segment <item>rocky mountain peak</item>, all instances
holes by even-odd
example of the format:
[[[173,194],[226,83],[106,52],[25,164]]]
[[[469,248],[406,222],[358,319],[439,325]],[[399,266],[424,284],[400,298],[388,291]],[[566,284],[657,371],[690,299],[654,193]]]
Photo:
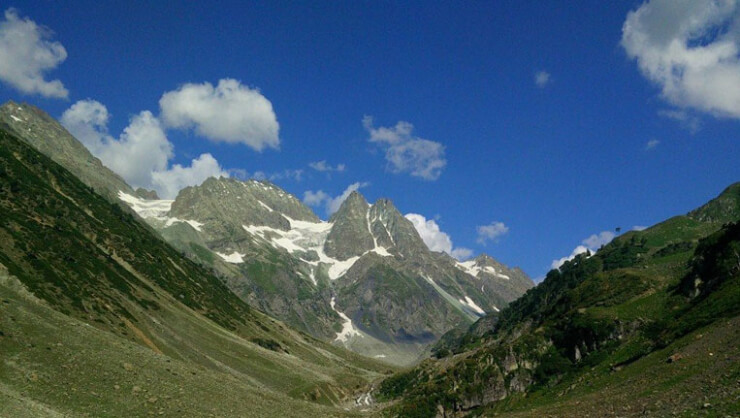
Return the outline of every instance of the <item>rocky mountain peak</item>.
[[[185,219],[192,219],[203,223],[214,222],[231,225],[239,228],[243,225],[261,225],[283,230],[290,230],[290,223],[286,216],[292,219],[313,222],[319,221],[315,214],[294,196],[268,182],[255,180],[241,181],[236,179],[222,177],[208,179],[199,186],[187,187],[180,192],[172,205],[170,216]]]
[[[159,196],[158,195],[155,190],[150,190],[139,187],[135,191],[135,195],[140,198],[147,200],[160,200]]]
[[[352,257],[359,256],[374,248],[375,242],[369,226],[369,204],[359,192],[353,191],[342,204],[339,209],[329,220],[333,225],[324,245],[325,254],[340,260],[346,260]]]
[[[382,198],[377,200],[370,210],[370,217],[373,227],[373,231],[376,235],[379,243],[385,246],[395,247],[398,252],[405,256],[410,256],[421,251],[426,250],[426,246],[413,225],[395,206],[391,200],[386,198]],[[385,236],[388,236],[390,243],[385,241]]]
[[[346,218],[359,217],[360,214],[365,215],[369,205],[363,195],[357,191],[350,192],[350,194],[341,205],[339,209],[330,217],[329,222],[335,223],[338,219]]]
[[[475,264],[480,266],[493,265],[500,264],[493,258],[487,254],[485,253],[481,253],[481,254],[474,258]]]

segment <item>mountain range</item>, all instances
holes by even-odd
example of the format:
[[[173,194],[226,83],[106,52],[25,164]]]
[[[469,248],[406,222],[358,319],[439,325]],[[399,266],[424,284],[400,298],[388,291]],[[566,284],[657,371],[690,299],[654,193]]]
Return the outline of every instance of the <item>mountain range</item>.
[[[498,311],[534,285],[521,269],[510,269],[485,254],[471,261],[460,262],[445,254],[430,251],[411,222],[402,215],[389,199],[381,199],[371,205],[357,191],[350,194],[328,221],[322,221],[302,202],[277,186],[265,181],[210,178],[200,185],[183,189],[174,200],[159,200],[154,192],[135,191],[95,158],[55,120],[33,106],[9,102],[0,109],[0,119],[18,136],[78,176],[82,181],[113,201],[117,200],[129,206],[167,241],[193,259],[217,272],[238,297],[262,311],[318,338],[337,343],[360,353],[396,364],[410,364],[422,357],[430,345],[451,329],[464,328],[488,312]]]
[[[174,200],[163,200],[150,190],[134,190],[96,158],[52,118],[36,107],[8,102],[0,110],[0,416],[400,416],[739,416],[740,396],[740,183],[735,183],[703,206],[643,230],[626,232],[594,252],[583,253],[550,272],[537,287],[520,269],[506,267],[485,254],[464,262],[428,249],[410,221],[386,198],[370,204],[359,192],[352,193],[326,222],[295,197],[270,182],[215,177],[181,191]]]

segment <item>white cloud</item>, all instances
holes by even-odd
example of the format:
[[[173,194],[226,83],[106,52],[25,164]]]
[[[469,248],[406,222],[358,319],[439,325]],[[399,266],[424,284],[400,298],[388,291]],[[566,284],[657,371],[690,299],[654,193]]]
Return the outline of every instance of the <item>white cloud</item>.
[[[49,98],[68,98],[68,91],[60,80],[45,81],[45,73],[54,69],[66,59],[67,55],[66,50],[62,44],[51,40],[53,33],[47,28],[40,26],[28,18],[20,18],[14,8],[8,8],[4,14],[4,20],[0,21],[0,79],[19,91],[26,94],[36,94]]]
[[[494,221],[487,225],[477,226],[477,232],[478,236],[477,241],[480,244],[485,245],[489,241],[496,241],[500,237],[508,233],[509,229],[504,223]]]
[[[613,240],[616,235],[610,231],[603,231],[597,234],[593,234],[582,241],[581,245],[577,246],[572,252],[570,256],[560,258],[552,261],[551,266],[552,269],[560,268],[565,262],[574,259],[577,255],[588,251],[592,254],[596,253],[600,247],[607,244]]]
[[[61,123],[81,142],[95,155],[98,156],[105,147],[107,143],[115,140],[107,133],[107,126],[110,116],[106,107],[101,103],[90,99],[78,101],[64,112],[61,118]]]
[[[333,167],[329,164],[327,164],[326,160],[321,160],[323,161],[311,162],[309,163],[309,167],[317,171],[322,172],[343,172],[346,168],[346,164],[339,164]]]
[[[369,141],[380,144],[386,151],[385,157],[390,171],[394,173],[408,173],[413,176],[428,180],[435,180],[439,178],[443,169],[446,165],[445,154],[445,147],[441,143],[420,138],[412,135],[413,125],[407,122],[399,121],[394,127],[388,128],[384,127],[374,128],[372,117],[366,115],[363,119],[363,125],[370,135]]]
[[[680,108],[692,108],[718,116],[740,118],[740,3],[735,0],[653,0],[644,3],[636,10],[629,13],[624,23],[621,43],[630,58],[635,59],[642,73],[650,80],[660,86],[663,98]]]
[[[143,111],[132,117],[129,124],[117,139],[108,134],[107,125],[110,116],[105,106],[97,101],[88,99],[76,103],[64,112],[61,119],[63,125],[109,168],[121,176],[133,187],[142,187],[156,190],[160,197],[173,198],[180,189],[186,186],[198,184],[210,176],[229,176],[210,154],[204,154],[192,161],[190,168],[177,164],[168,169],[169,161],[173,156],[173,146],[169,141],[158,119],[148,111]]]
[[[469,249],[460,247],[454,248],[450,236],[446,233],[440,230],[439,226],[436,221],[431,219],[427,220],[423,215],[410,213],[403,216],[412,223],[424,242],[431,251],[444,252],[459,260],[463,260],[472,256],[473,251]]]
[[[539,88],[543,88],[547,85],[548,85],[551,80],[551,74],[546,71],[542,70],[542,71],[537,72],[534,77],[535,83]]]
[[[163,198],[172,198],[176,196],[179,191],[186,187],[191,186],[199,185],[208,178],[213,177],[229,177],[229,174],[221,168],[217,160],[210,153],[204,153],[197,158],[192,160],[190,167],[184,167],[179,164],[173,165],[170,169],[152,172],[152,185],[154,189],[158,191],[159,196]]]
[[[176,90],[165,93],[160,100],[161,117],[166,126],[181,129],[194,129],[197,134],[215,142],[242,143],[258,151],[268,147],[277,149],[280,143],[279,136],[279,125],[271,103],[257,90],[242,85],[239,81],[232,79],[221,79],[216,87],[207,82],[200,84],[185,84]]]
[[[608,231],[603,231],[598,234],[593,234],[581,242],[590,249],[597,250],[602,246],[607,244],[613,240],[615,236],[614,232]]]
[[[584,245],[578,245],[572,252],[570,256],[560,258],[552,261],[551,265],[551,269],[557,269],[561,267],[564,263],[573,259],[578,255],[591,250]]]
[[[678,121],[681,126],[685,129],[687,129],[690,133],[695,134],[701,130],[701,120],[697,117],[692,115],[688,112],[684,110],[669,109],[666,109],[658,111],[658,115],[662,117]]]
[[[344,201],[348,198],[351,193],[369,185],[369,182],[357,182],[350,185],[339,195],[333,198],[328,194],[322,190],[315,191],[305,191],[304,193],[303,202],[310,206],[317,207],[324,206],[326,211],[329,216],[336,212]]]
[[[648,141],[645,146],[645,150],[651,150],[657,147],[660,143],[660,141],[656,139],[652,139]]]
[[[471,249],[466,248],[462,247],[456,247],[451,251],[450,255],[454,258],[460,261],[464,261],[472,257],[473,253],[473,250]]]
[[[327,201],[331,200],[331,196],[324,192],[323,190],[319,190],[315,192],[310,190],[304,192],[303,202],[308,206],[317,207],[323,205]]]

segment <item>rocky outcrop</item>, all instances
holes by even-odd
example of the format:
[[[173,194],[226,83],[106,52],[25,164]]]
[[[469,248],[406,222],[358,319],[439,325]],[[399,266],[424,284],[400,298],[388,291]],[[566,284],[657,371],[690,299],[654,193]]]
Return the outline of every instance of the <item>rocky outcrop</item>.
[[[338,210],[329,220],[333,225],[324,245],[324,250],[326,254],[339,260],[346,260],[352,257],[360,256],[374,248],[374,237],[371,232],[369,220],[369,205],[361,194],[355,191],[351,193]]]

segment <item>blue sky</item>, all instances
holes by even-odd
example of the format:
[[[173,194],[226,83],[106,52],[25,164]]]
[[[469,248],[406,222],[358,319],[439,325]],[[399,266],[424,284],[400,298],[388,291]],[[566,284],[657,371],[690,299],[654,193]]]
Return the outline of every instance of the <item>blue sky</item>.
[[[555,2],[496,1],[488,2],[211,2],[94,2],[14,1],[5,6],[0,32],[0,98],[33,103],[60,119],[67,111],[66,125],[94,151],[130,181],[171,194],[209,173],[265,177],[311,204],[324,219],[331,204],[354,184],[370,201],[388,196],[402,212],[422,215],[413,219],[431,246],[461,255],[485,252],[511,266],[520,266],[534,278],[543,276],[556,260],[608,240],[616,227],[647,226],[697,207],[740,178],[740,8],[735,1],[679,0],[605,2],[594,0],[566,8]]]

